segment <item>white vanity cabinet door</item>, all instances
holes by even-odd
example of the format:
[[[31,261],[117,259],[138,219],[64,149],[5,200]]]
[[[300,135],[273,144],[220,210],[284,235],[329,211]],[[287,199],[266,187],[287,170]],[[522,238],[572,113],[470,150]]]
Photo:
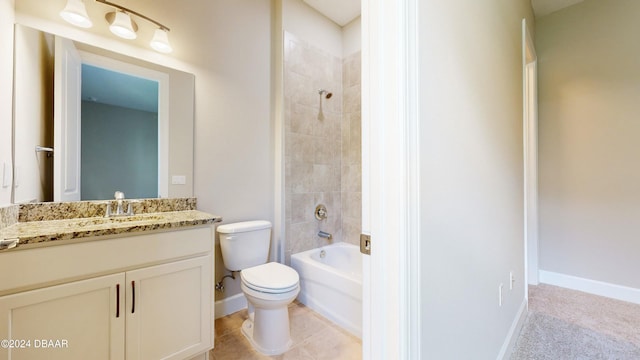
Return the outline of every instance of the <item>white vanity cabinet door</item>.
[[[25,359],[48,359],[52,360],[85,359],[124,359],[125,320],[124,305],[124,287],[125,275],[120,273],[5,296],[0,298],[0,339],[12,339],[15,343],[10,345],[25,347],[8,349],[5,341],[0,348],[0,359],[20,360]],[[118,314],[117,304],[120,308]]]
[[[126,272],[127,293],[126,298],[126,360],[171,359],[178,359],[182,360],[206,351],[212,347],[211,321],[212,317],[211,300],[211,255],[190,259]]]

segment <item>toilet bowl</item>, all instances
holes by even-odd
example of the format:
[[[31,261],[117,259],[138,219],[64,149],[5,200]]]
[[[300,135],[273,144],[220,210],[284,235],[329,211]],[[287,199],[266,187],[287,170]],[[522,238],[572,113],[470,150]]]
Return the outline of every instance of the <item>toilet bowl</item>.
[[[234,271],[240,271],[241,288],[247,300],[249,309],[249,317],[242,325],[242,332],[256,350],[266,355],[277,355],[286,352],[292,345],[289,322],[288,306],[296,297],[300,290],[298,273],[292,268],[276,262],[266,262],[268,255],[271,223],[264,221],[251,221],[247,222],[222,225],[218,227],[223,260],[228,269]]]
[[[255,349],[266,355],[276,355],[287,351],[292,345],[290,334],[288,306],[296,297],[300,290],[298,274],[292,268],[275,262],[246,269],[241,272],[241,288],[249,304],[250,312],[249,318],[242,324],[242,333],[251,343]]]

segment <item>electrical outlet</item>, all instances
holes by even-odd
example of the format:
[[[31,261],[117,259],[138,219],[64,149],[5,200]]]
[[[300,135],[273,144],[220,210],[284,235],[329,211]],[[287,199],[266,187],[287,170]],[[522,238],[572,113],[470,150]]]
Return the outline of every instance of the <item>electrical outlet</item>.
[[[514,285],[515,281],[515,278],[512,270],[509,275],[510,283],[509,282],[510,288],[510,290],[513,290]]]
[[[503,303],[503,291],[504,285],[501,283],[499,286],[499,307],[501,307]]]

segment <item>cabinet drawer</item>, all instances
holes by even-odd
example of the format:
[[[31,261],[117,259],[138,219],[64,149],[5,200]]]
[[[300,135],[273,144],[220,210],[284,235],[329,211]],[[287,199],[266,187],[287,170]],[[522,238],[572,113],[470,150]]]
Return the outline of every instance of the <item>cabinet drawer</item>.
[[[133,269],[213,252],[213,226],[205,226],[195,228],[165,232],[157,232],[125,237],[101,238],[90,241],[10,252],[0,254],[0,271],[4,280],[0,284],[0,295],[4,295],[45,286]]]

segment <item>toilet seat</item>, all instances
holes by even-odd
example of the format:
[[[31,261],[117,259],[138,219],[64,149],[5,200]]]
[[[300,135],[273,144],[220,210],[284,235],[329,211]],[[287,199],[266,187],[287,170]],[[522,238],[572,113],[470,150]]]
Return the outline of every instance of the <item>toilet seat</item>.
[[[285,293],[296,289],[299,285],[299,275],[295,270],[285,265],[275,262],[268,263],[245,269],[241,271],[241,281],[246,287],[259,292],[277,294]]]

